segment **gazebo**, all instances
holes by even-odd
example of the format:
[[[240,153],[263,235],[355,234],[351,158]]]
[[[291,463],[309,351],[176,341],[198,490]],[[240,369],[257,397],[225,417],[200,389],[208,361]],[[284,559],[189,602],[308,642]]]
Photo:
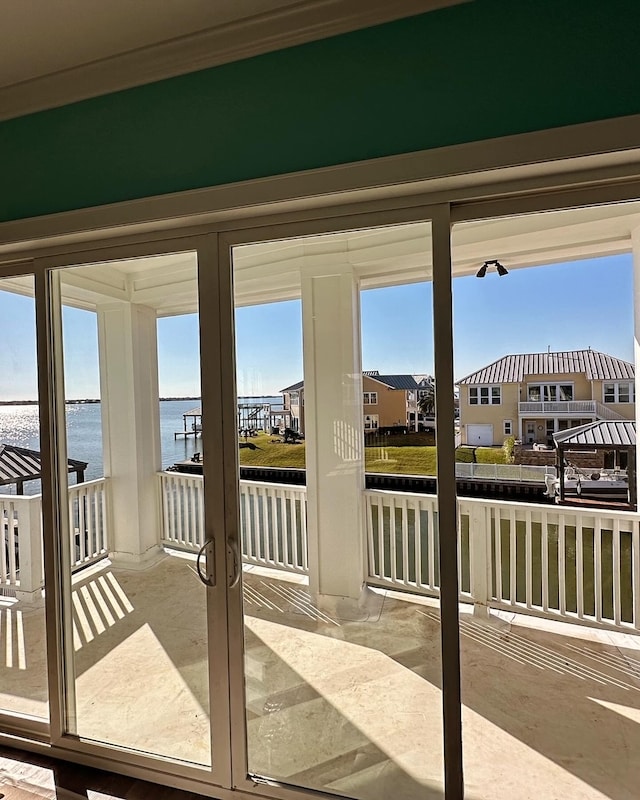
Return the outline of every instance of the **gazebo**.
[[[0,486],[11,485],[16,485],[16,494],[20,495],[24,494],[24,482],[41,479],[41,454],[37,451],[8,444],[0,444]],[[75,473],[77,483],[84,483],[84,474],[88,463],[73,459],[68,459],[68,473]]]
[[[636,442],[636,426],[634,420],[600,420],[552,434],[556,451],[560,498],[561,504],[565,499],[565,485],[566,453],[578,450],[602,451],[613,453],[615,462],[619,465],[621,454],[625,454],[629,489],[629,505],[633,508],[637,507],[635,454]]]

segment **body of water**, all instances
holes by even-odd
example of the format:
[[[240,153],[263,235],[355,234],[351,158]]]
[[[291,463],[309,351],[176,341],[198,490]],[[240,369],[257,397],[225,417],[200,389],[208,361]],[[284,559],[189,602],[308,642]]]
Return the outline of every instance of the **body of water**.
[[[103,477],[101,407],[99,403],[67,404],[67,439],[68,457],[87,462],[88,466],[85,475],[85,481]],[[201,439],[192,437],[174,439],[174,432],[183,430],[183,414],[200,405],[197,400],[168,400],[159,402],[162,463],[164,469],[177,461],[186,459],[202,449]],[[40,450],[38,410],[38,405],[0,406],[0,442],[35,450]],[[282,405],[282,397],[273,396],[254,398],[239,397],[239,405],[250,403]],[[25,484],[25,494],[36,494],[40,492],[39,480]],[[0,494],[14,493],[14,487],[0,485]]]

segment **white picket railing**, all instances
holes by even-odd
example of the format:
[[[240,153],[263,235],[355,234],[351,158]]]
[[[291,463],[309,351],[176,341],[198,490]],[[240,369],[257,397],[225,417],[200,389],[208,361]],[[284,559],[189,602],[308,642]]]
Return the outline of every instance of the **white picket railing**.
[[[35,596],[43,586],[44,577],[42,540],[41,496],[0,495],[0,526],[2,534],[0,542],[0,588],[15,590],[21,597]],[[105,557],[108,553],[107,496],[108,484],[105,478],[68,487],[69,506],[71,569],[74,570]]]
[[[243,562],[305,574],[308,572],[307,528],[306,521],[306,486],[299,486],[275,484],[242,480],[240,484],[240,510]]]
[[[203,476],[172,472],[163,472],[159,474],[163,521],[161,540],[168,546],[189,551],[198,551],[205,542],[203,495]]]
[[[545,415],[552,414],[561,416],[568,415],[594,415],[601,419],[624,419],[625,417],[605,404],[595,400],[575,400],[573,401],[527,401],[519,402],[519,414],[524,415]]]
[[[636,515],[610,510],[600,511],[482,499],[460,498],[458,505],[458,556],[461,599],[475,603],[479,607],[493,607],[577,622],[640,631],[640,519]],[[437,504],[435,496],[368,490],[366,496],[369,572],[368,581],[373,585],[438,595],[439,587]]]
[[[243,562],[278,569],[304,574],[308,572],[306,517],[306,487],[240,480],[240,516]],[[204,545],[203,476],[163,471],[160,476],[163,517],[162,543],[167,546],[194,552]]]
[[[544,484],[546,475],[556,475],[556,470],[554,466],[502,464],[467,463],[459,462],[455,464],[455,477],[464,478],[471,478],[487,480],[523,482],[530,483],[536,482]]]
[[[89,564],[104,557],[108,554],[107,495],[107,480],[102,478],[69,487],[68,493],[69,499],[69,512],[71,543],[71,557],[72,569]]]
[[[41,538],[40,497],[0,495],[0,526],[2,534],[0,542],[0,587],[12,589],[31,585],[35,580],[40,587],[43,573]]]
[[[640,630],[640,518],[635,514],[609,510],[584,510],[558,506],[469,498],[458,499],[458,557],[461,599],[474,603],[479,610],[491,607],[628,630]],[[365,490],[366,528],[369,566],[367,580],[372,585],[432,595],[439,594],[439,540],[437,498],[431,495],[379,490]],[[243,562],[303,573],[308,572],[305,487],[241,481],[240,506]],[[202,526],[202,477],[165,473],[161,476],[165,528],[163,543],[195,551],[204,540]]]

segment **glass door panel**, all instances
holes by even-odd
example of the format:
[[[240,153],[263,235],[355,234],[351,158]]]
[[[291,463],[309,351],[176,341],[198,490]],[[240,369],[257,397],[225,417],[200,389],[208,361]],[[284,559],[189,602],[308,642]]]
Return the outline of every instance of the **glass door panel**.
[[[0,358],[0,713],[47,720],[49,716],[43,594],[44,576],[43,570],[42,513],[40,475],[40,440],[35,323],[34,278],[31,274],[0,279],[0,318],[4,330]]]
[[[207,572],[198,554],[205,544],[201,427],[197,270],[197,254],[188,252],[72,267],[51,272],[52,287],[60,286],[53,318],[57,319],[58,384],[63,384],[64,426],[58,442],[69,461],[68,477],[59,475],[68,501],[63,509],[62,551],[65,562],[63,597],[66,667],[66,732],[82,739],[189,764],[212,766],[210,718],[207,589],[197,574]]]
[[[243,568],[244,671],[242,692],[246,727],[246,773],[261,779],[358,798],[443,796],[442,718],[433,356],[430,224],[422,223],[237,247],[232,253],[236,309],[237,419],[240,472],[239,505]]]
[[[602,387],[606,380],[635,373],[634,338],[634,266],[631,254],[605,247],[594,232],[603,221],[632,214],[635,205],[624,204],[461,222],[452,231],[456,376],[460,382],[462,446],[471,445],[470,432],[480,424],[492,431],[485,446],[472,447],[477,475],[472,497],[459,497],[460,516],[470,542],[468,566],[473,604],[462,611],[460,624],[465,778],[469,795],[480,800],[503,800],[538,796],[571,798],[632,797],[640,780],[640,763],[625,756],[640,745],[638,721],[638,588],[637,516],[633,501],[635,440],[622,439],[624,430],[635,429],[635,406],[616,406],[617,415],[602,407]],[[469,403],[469,392],[487,377],[502,388],[501,405],[485,410]],[[605,460],[612,442],[629,441],[629,471]],[[590,308],[602,319],[616,319],[603,336],[596,339]],[[501,271],[493,267],[474,275],[489,250],[500,256]],[[555,431],[563,431],[564,451],[553,438]],[[551,409],[542,409],[540,401],[554,402]]]

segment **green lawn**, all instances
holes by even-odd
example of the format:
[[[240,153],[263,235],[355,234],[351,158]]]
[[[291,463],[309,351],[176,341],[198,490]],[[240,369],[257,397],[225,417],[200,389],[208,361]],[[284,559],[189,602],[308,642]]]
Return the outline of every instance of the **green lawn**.
[[[367,472],[436,475],[436,447],[426,441],[433,442],[433,436],[429,434],[410,434],[405,436],[389,437],[378,437],[375,441],[367,439],[365,450],[365,468]],[[265,466],[305,468],[305,444],[284,444],[277,441],[278,437],[261,434],[248,440],[250,447],[241,447],[239,452],[241,466]],[[478,463],[504,463],[504,454],[501,448],[475,448],[475,458]],[[459,448],[456,454],[457,461],[473,461],[473,453],[471,449]]]

